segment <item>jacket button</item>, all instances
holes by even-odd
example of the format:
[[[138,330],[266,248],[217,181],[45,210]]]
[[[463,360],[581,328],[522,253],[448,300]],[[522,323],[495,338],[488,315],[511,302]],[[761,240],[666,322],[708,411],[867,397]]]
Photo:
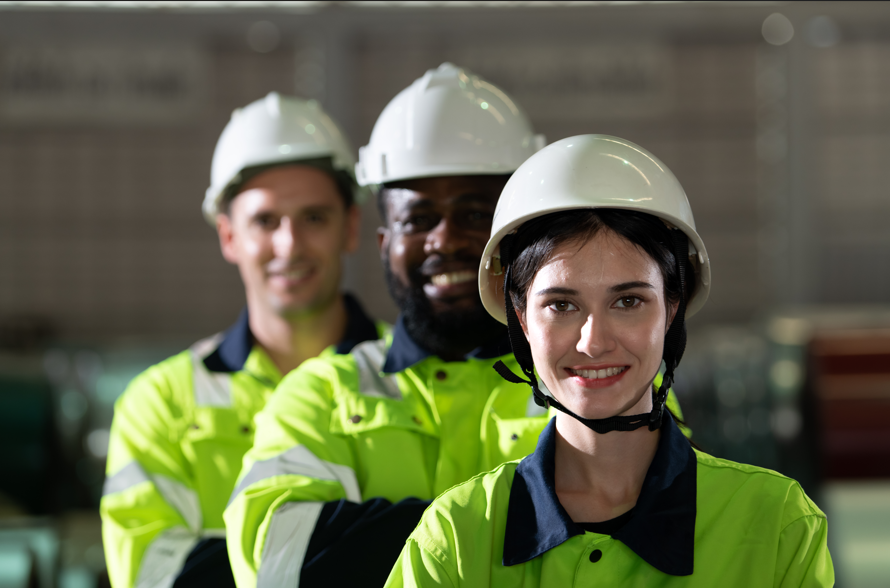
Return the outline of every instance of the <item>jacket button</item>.
[[[441,381],[446,379],[447,375],[445,371],[440,370],[436,372],[436,378]]]
[[[362,420],[362,416],[358,415],[353,415],[349,420],[353,423],[357,423],[361,421]]]
[[[593,563],[599,562],[602,557],[602,551],[598,549],[597,549],[593,551],[592,551],[589,557],[590,561]]]
[[[518,440],[519,436],[515,433],[511,435],[510,439],[513,441],[514,441]]]

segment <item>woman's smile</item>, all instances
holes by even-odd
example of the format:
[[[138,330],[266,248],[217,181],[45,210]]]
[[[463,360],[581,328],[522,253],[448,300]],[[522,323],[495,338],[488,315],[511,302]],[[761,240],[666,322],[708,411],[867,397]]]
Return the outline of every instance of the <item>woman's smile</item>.
[[[630,366],[618,366],[594,368],[564,368],[564,370],[571,378],[574,383],[583,387],[600,389],[609,387],[621,380],[628,371]]]

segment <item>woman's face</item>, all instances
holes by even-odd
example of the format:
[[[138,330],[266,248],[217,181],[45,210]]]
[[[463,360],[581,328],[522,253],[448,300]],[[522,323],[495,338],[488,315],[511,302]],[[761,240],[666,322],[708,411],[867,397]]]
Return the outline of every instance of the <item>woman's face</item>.
[[[569,409],[586,418],[605,418],[617,415],[641,414],[651,410],[651,384],[661,364],[665,334],[676,307],[667,308],[662,276],[658,266],[647,254],[625,239],[608,230],[601,230],[579,249],[578,243],[568,243],[556,249],[553,256],[536,274],[527,293],[527,306],[523,324],[538,374],[555,397]]]

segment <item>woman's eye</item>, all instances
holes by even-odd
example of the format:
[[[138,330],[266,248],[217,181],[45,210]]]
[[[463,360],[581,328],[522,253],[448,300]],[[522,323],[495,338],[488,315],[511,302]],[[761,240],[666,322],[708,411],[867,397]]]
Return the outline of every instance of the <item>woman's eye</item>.
[[[640,299],[634,296],[621,297],[616,303],[616,306],[620,308],[628,308],[633,307],[638,305],[641,301]]]
[[[556,312],[562,313],[571,311],[573,310],[577,310],[577,307],[573,304],[569,302],[565,301],[560,301],[554,302],[547,307]]]

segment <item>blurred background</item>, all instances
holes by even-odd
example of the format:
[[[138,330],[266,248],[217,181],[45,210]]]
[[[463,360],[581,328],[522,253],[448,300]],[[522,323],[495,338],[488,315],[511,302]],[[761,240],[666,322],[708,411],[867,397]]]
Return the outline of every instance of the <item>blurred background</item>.
[[[549,142],[580,133],[610,133],[642,144],[669,165],[686,189],[713,265],[713,287],[707,308],[689,323],[690,343],[675,386],[699,445],[716,455],[769,467],[798,479],[830,519],[830,543],[841,588],[887,587],[890,574],[890,31],[890,5],[884,3],[784,2],[0,2],[0,586],[87,587],[106,585],[98,512],[113,404],[134,374],[233,322],[244,302],[239,276],[219,255],[216,235],[200,215],[214,145],[232,110],[274,91],[317,99],[343,125],[355,149],[367,142],[375,119],[389,100],[427,70],[449,60],[486,77],[514,96]],[[347,263],[345,282],[373,315],[393,321],[396,313],[386,291],[375,245],[376,209],[364,207],[362,247]]]

